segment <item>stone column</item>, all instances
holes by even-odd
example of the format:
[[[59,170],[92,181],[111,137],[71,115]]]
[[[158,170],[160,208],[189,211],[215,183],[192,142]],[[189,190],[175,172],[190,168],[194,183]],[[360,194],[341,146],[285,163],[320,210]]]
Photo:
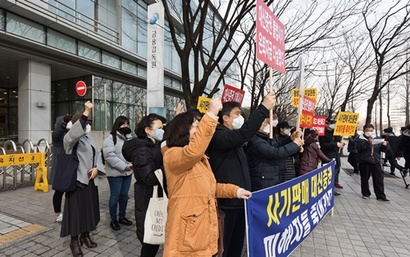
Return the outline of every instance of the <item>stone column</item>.
[[[40,139],[44,138],[50,142],[51,116],[51,68],[49,64],[32,60],[23,60],[19,62],[18,87],[18,134],[20,143],[29,138],[35,145]]]

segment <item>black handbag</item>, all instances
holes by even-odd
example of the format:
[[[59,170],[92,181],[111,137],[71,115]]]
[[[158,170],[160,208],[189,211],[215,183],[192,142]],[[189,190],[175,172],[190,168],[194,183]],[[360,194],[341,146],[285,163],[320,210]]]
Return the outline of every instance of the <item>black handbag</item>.
[[[53,190],[63,192],[70,192],[76,190],[77,175],[77,171],[79,163],[77,153],[78,141],[74,146],[71,154],[67,154],[63,153],[57,155],[57,167],[54,180],[52,187]]]

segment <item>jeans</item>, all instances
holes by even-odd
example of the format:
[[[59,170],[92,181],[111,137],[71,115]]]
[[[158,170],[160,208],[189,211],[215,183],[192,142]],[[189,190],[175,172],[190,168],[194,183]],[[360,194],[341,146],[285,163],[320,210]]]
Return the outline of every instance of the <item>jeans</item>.
[[[115,221],[119,219],[117,219],[117,207],[119,204],[119,218],[123,218],[125,217],[128,200],[128,194],[131,182],[132,176],[131,176],[108,177],[108,180],[110,188],[109,209],[111,221]]]

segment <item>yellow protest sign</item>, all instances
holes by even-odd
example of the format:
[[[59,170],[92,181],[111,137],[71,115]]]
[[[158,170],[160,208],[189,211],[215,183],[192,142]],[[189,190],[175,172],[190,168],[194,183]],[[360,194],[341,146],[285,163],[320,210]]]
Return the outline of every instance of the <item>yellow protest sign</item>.
[[[314,99],[315,105],[317,102],[317,88],[305,88],[304,91],[304,95],[310,97]],[[299,102],[299,90],[298,88],[294,88],[293,90],[292,88],[292,96],[291,100],[292,102],[292,106],[297,107]]]
[[[197,109],[202,113],[206,113],[208,111],[209,103],[212,99],[210,98],[199,96],[197,105]]]
[[[359,117],[359,113],[347,112],[339,112],[337,116],[336,121],[335,127],[333,135],[338,136],[354,136],[356,128],[358,123]]]

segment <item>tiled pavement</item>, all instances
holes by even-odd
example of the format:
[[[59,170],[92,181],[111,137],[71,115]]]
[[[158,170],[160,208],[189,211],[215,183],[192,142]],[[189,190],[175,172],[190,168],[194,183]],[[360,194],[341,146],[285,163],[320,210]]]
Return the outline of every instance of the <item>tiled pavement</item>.
[[[328,215],[291,256],[358,256],[362,257],[369,256],[410,256],[410,224],[409,220],[410,206],[410,189],[404,189],[404,184],[401,178],[385,178],[385,190],[390,202],[377,201],[373,194],[370,199],[365,200],[361,198],[360,189],[360,178],[356,176],[350,176],[341,170],[340,182],[345,188],[339,191],[343,194],[335,198],[334,216]],[[51,204],[52,190],[47,193],[40,191],[34,191],[32,186],[10,191],[0,192],[0,256],[70,256],[69,238],[59,238],[60,225],[54,222],[54,217]],[[93,249],[82,248],[86,256],[139,256],[140,244],[135,235],[135,227],[124,227],[119,231],[112,231],[109,226],[109,216],[107,208],[108,196],[108,184],[104,182],[100,189],[101,221],[96,231],[91,234],[99,246]],[[129,210],[128,217],[133,220],[133,211],[134,205],[133,186],[130,190]],[[346,158],[342,158],[342,168],[350,168],[346,161]],[[161,256],[162,247],[157,256]]]

